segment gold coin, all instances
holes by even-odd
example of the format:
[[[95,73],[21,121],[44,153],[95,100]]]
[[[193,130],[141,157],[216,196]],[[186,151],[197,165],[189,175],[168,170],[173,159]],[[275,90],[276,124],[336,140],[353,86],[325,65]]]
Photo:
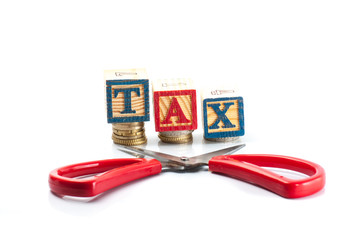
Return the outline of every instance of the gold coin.
[[[141,137],[143,138],[132,139],[128,140],[130,139],[124,140],[126,139],[119,139],[113,136],[112,138],[114,143],[117,144],[125,145],[127,146],[138,145],[143,144],[147,142],[147,140],[146,136]]]
[[[168,143],[184,143],[191,142],[193,139],[192,134],[183,135],[174,137],[165,136],[160,133],[159,132],[158,136],[161,140],[162,141]]]
[[[142,127],[130,128],[125,129],[115,128],[113,127],[112,129],[117,131],[128,132],[137,132],[142,130],[145,129],[143,125]]]
[[[120,136],[137,136],[144,135],[145,131],[144,127],[143,129],[134,131],[133,130],[127,131],[125,131],[113,129],[113,133]]]
[[[124,136],[113,133],[112,135],[114,138],[126,140],[128,139],[129,140],[141,138],[146,135],[144,134],[137,136]]]
[[[114,126],[126,126],[130,127],[135,126],[144,126],[144,122],[125,122],[121,123],[113,123]]]
[[[113,123],[112,125],[113,129],[122,130],[127,130],[142,129],[144,126],[144,122],[131,122],[129,123]]]
[[[144,127],[140,127],[128,128],[120,129],[122,128],[113,128],[115,127],[112,128],[114,132],[115,131],[129,132],[133,132],[142,131],[140,130],[144,129]]]

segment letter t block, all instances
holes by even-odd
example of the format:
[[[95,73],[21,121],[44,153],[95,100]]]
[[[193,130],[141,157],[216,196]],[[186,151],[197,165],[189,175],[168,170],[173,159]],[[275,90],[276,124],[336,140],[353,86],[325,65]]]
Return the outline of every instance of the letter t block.
[[[155,129],[158,132],[180,131],[191,130],[195,130],[197,127],[196,92],[192,85],[191,81],[187,79],[171,79],[167,80],[159,80],[153,83],[154,103]]]
[[[202,93],[202,103],[204,131],[204,138],[208,140],[217,141],[222,141],[235,140],[240,136],[244,135],[244,125],[243,102],[243,98],[239,96],[236,90],[207,90]]]
[[[145,121],[149,121],[150,117],[149,110],[149,81],[147,77],[145,69],[127,69],[125,70],[109,70],[105,71],[106,88],[107,110],[107,115],[108,123],[144,122]]]

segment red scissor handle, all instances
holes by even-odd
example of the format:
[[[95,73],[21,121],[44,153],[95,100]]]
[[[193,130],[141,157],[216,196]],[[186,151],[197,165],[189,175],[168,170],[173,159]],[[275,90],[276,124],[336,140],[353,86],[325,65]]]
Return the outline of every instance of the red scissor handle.
[[[97,195],[112,188],[131,181],[148,176],[157,174],[161,172],[162,167],[160,162],[154,159],[133,158],[129,159],[125,159],[112,159],[80,163],[67,166],[56,169],[50,172],[49,181],[50,188],[55,194],[83,197],[89,197]],[[97,175],[81,179],[76,177],[78,177],[96,174]]]
[[[281,196],[288,198],[295,198],[304,197],[315,193],[321,190],[325,184],[325,171],[320,165],[304,160],[298,158],[274,155],[248,155],[232,155],[216,156],[209,161],[209,170],[213,172],[220,173],[260,186],[269,190]],[[272,167],[293,170],[308,175],[308,178],[297,180],[287,178],[260,167]]]

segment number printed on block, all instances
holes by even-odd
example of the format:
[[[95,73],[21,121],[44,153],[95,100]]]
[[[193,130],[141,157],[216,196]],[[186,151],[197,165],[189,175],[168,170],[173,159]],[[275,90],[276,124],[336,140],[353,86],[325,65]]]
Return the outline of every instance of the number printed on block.
[[[209,139],[214,138],[218,138],[235,137],[244,135],[244,125],[243,102],[243,98],[240,96],[236,96],[235,90],[217,90],[213,91],[210,91],[210,96],[202,97],[203,103],[202,110],[203,108],[204,132],[204,137]]]
[[[187,89],[192,87],[190,80],[178,79],[175,80],[167,80],[158,82],[153,85],[154,95],[154,106],[155,128],[157,132],[175,131],[188,130],[195,130],[197,127],[196,89]]]
[[[144,69],[129,69],[125,70],[113,70],[105,71],[106,87],[107,109],[107,115],[108,123],[140,122],[149,121],[150,117],[149,110],[149,80],[148,80]]]

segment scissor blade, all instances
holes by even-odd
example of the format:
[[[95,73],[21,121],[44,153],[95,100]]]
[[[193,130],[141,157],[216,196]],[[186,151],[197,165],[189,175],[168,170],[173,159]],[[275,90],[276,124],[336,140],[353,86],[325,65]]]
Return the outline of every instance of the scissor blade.
[[[212,157],[221,155],[225,155],[230,154],[237,151],[245,146],[245,144],[241,144],[226,148],[225,148],[215,151],[209,153],[203,154],[189,158],[190,162],[200,162],[207,163]]]
[[[135,152],[144,155],[153,157],[158,160],[161,161],[172,161],[181,162],[180,158],[179,157],[168,154],[163,153],[149,150],[136,147],[125,146],[121,146],[120,148],[119,146],[119,150],[126,152]]]
[[[119,147],[119,150],[121,150],[121,151],[133,156],[136,158],[145,158],[145,155],[137,153],[137,152],[132,151],[125,149],[121,149]]]

